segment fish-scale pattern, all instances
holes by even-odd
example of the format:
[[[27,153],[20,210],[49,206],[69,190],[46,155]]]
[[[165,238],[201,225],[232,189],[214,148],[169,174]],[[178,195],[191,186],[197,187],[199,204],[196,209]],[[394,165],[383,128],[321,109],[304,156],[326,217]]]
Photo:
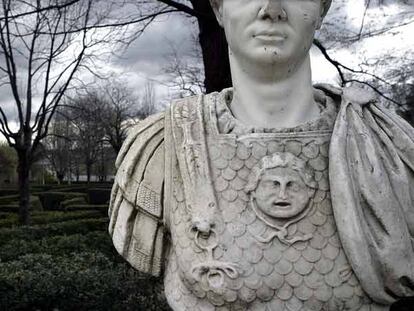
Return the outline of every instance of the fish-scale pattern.
[[[179,179],[174,189],[176,204],[171,217],[173,222],[172,237],[177,262],[169,265],[169,274],[180,274],[183,282],[176,281],[170,288],[176,287],[180,289],[179,293],[174,292],[169,299],[179,303],[181,310],[260,310],[283,311],[316,310],[358,310],[371,304],[349,266],[338,236],[330,202],[328,172],[329,137],[311,138],[298,139],[284,138],[226,143],[209,142],[210,167],[219,208],[216,229],[219,233],[219,243],[213,254],[215,260],[237,264],[240,277],[233,279],[226,279],[226,287],[216,291],[201,286],[185,274],[194,260],[195,253],[198,261],[203,261],[203,253],[197,250],[187,228],[189,220],[181,185]],[[305,218],[288,227],[288,237],[313,234],[309,241],[286,245],[276,238],[268,243],[259,243],[256,236],[268,236],[269,228],[255,213],[249,206],[249,198],[244,191],[251,169],[261,158],[275,152],[289,152],[306,161],[314,170],[318,188],[313,199],[314,206]]]

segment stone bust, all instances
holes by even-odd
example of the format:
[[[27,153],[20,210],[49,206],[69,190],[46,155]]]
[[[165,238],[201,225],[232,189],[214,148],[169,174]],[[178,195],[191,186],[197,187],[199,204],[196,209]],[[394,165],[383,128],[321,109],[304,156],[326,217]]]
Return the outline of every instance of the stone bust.
[[[399,117],[383,108],[364,90],[353,88],[340,89],[327,85],[312,86],[309,53],[315,31],[319,28],[330,5],[330,0],[211,0],[212,6],[228,40],[233,87],[222,92],[176,100],[167,111],[150,117],[141,123],[131,132],[117,158],[117,171],[109,209],[110,222],[109,229],[115,248],[136,269],[164,278],[166,298],[173,310],[269,310],[273,311],[324,310],[387,310],[396,299],[414,295],[414,129]]]

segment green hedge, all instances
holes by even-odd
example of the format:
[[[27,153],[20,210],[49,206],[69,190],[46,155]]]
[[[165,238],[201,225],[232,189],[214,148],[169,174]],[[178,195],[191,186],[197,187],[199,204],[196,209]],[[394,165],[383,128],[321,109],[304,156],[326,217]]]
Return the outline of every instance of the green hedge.
[[[55,309],[62,310],[141,310],[158,311],[169,310],[165,302],[162,292],[162,287],[159,281],[141,275],[131,269],[128,265],[119,263],[115,264],[99,253],[78,253],[63,257],[40,254],[21,256],[19,260],[0,264],[0,305],[3,310],[51,310]]]
[[[11,212],[6,212],[0,211],[0,220],[2,220],[8,218],[12,215],[16,215],[15,213]]]
[[[17,195],[19,191],[15,188],[12,188],[8,189],[0,189],[0,198],[4,196],[15,195]]]
[[[91,219],[73,220],[40,226],[32,226],[12,228],[4,228],[0,230],[0,247],[6,243],[9,239],[34,240],[57,235],[86,234],[92,231],[105,231],[108,227],[108,218],[99,218],[97,219]]]
[[[52,211],[33,213],[32,218],[32,224],[35,225],[42,225],[42,224],[46,225],[56,223],[65,222],[73,220],[85,220],[89,219],[102,218],[102,214],[100,211],[92,210],[86,210],[84,211],[76,211],[66,212],[56,211]]]
[[[72,220],[83,219],[100,218],[104,215],[102,210],[97,210],[91,209],[89,210],[78,210],[69,212],[59,211],[51,211],[33,212],[31,215],[31,225],[36,225],[49,224],[67,221]],[[3,213],[0,217],[0,228],[10,227],[19,225],[18,219],[18,215],[15,213]]]
[[[116,252],[108,232],[104,231],[93,231],[86,234],[62,235],[42,238],[37,240],[32,240],[12,239],[3,244],[0,249],[0,262],[4,262],[18,259],[21,256],[27,254],[47,254],[57,256],[64,256],[74,253],[98,251],[102,253],[112,261],[117,262],[122,262],[124,261]]]
[[[0,211],[3,212],[10,212],[15,214],[19,213],[18,212],[19,207],[18,204],[7,204],[3,205],[0,205]]]
[[[65,192],[69,189],[78,189],[82,191],[75,191],[78,192],[84,192],[81,190],[85,190],[85,186],[78,185],[72,184],[71,185],[65,184],[44,184],[46,185],[38,184],[34,184],[30,186],[32,191],[44,192],[46,191]]]
[[[77,197],[65,200],[60,203],[60,208],[63,210],[67,210],[69,206],[74,205],[83,205],[88,204],[88,203],[85,197],[81,196],[83,197]]]
[[[89,201],[92,204],[108,204],[109,200],[110,200],[111,190],[110,188],[91,188],[87,190]]]
[[[73,204],[75,205],[70,205],[66,207],[66,211],[82,211],[93,210],[100,211],[101,215],[107,216],[108,214],[108,205],[106,204],[102,205],[82,204]]]
[[[0,205],[5,204],[9,204],[19,200],[19,197],[21,197],[17,194],[12,194],[14,195],[10,195],[2,196],[0,198]]]
[[[0,197],[0,211],[3,212],[16,212],[17,214],[19,207],[19,195],[14,195],[10,196]],[[30,196],[30,210],[35,211],[39,211],[43,210],[43,207],[38,196],[32,196],[34,195]]]
[[[64,201],[76,198],[84,198],[86,203],[87,201],[87,194],[83,193],[63,192],[43,192],[38,194],[41,202],[42,202],[43,208],[46,210],[62,210],[61,203]]]
[[[18,223],[18,214],[13,211],[14,212],[7,212],[9,213],[4,212],[0,213],[0,228],[7,227],[16,226]],[[1,210],[3,210],[2,208]]]
[[[83,186],[69,186],[65,185],[60,187],[55,187],[48,190],[52,192],[54,191],[61,192],[71,192],[86,193],[87,187]]]

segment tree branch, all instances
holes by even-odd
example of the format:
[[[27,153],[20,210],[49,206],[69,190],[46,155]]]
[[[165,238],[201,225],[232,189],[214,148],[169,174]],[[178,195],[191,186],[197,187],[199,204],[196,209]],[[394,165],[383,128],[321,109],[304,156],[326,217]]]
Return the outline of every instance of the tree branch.
[[[388,96],[378,89],[377,87],[366,81],[361,81],[357,79],[347,79],[341,69],[342,68],[353,73],[362,74],[367,75],[384,83],[388,85],[391,84],[380,77],[374,74],[369,73],[362,70],[356,70],[344,65],[336,60],[332,59],[328,53],[326,49],[318,39],[314,39],[313,43],[316,45],[323,55],[335,68],[339,74],[341,81],[341,85],[344,86],[348,83],[353,82],[358,82],[365,85],[369,86],[373,90],[379,95],[384,98],[392,102],[397,105],[401,105],[399,103]]]
[[[59,10],[73,5],[81,1],[79,0],[70,0],[72,1],[68,1],[65,3],[56,5],[52,5],[41,8],[38,8],[34,10],[14,15],[6,16],[8,15],[2,16],[0,17],[0,21],[6,20],[9,19],[15,19],[26,16],[39,13],[42,12],[52,10]]]
[[[206,18],[210,19],[211,17],[206,14],[199,12],[188,6],[178,2],[171,0],[157,0],[171,7],[173,7],[177,9],[177,10],[185,13],[198,18]]]

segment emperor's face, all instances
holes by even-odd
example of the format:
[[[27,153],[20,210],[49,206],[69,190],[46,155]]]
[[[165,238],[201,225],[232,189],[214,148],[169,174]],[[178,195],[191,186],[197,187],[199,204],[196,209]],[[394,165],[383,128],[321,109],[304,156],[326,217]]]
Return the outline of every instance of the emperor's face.
[[[319,28],[322,18],[321,0],[218,0],[216,11],[217,18],[224,28],[230,51],[237,60],[267,64],[286,64],[295,66],[305,59],[311,46],[315,31]]]

